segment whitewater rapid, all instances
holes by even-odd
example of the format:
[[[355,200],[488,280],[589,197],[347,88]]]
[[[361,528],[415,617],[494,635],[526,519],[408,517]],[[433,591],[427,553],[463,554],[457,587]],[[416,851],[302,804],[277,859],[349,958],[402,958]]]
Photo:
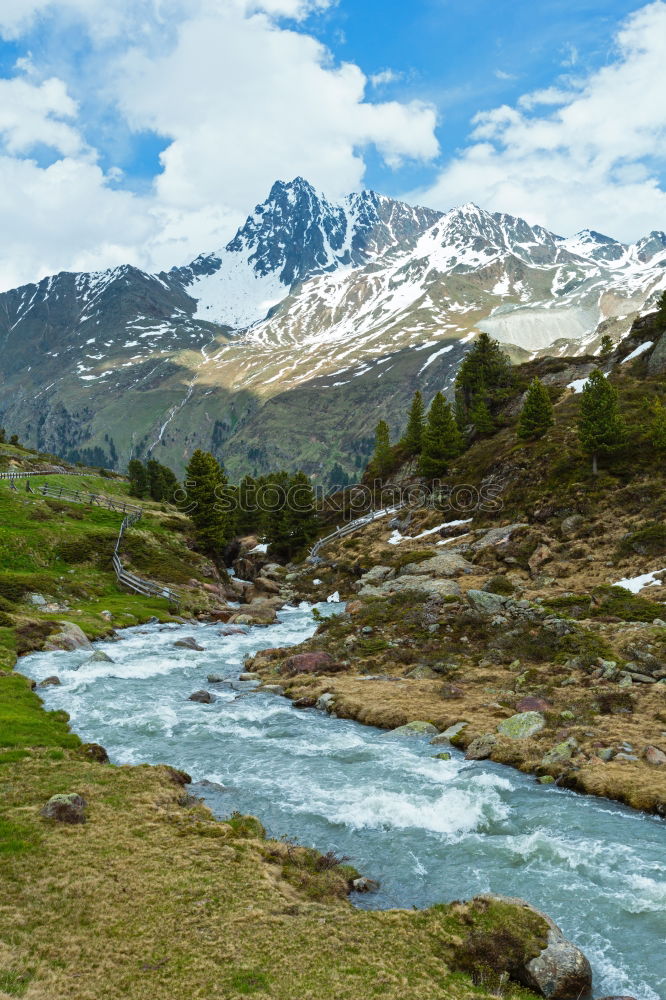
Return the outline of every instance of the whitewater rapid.
[[[62,685],[39,690],[48,708],[69,711],[72,728],[85,740],[104,744],[114,763],[164,762],[188,771],[194,779],[192,793],[202,795],[220,818],[236,809],[259,816],[271,834],[347,855],[363,874],[381,881],[380,892],[354,900],[361,907],[420,907],[490,891],[521,896],[550,914],[589,957],[594,971],[594,995],[627,994],[641,1000],[662,1000],[666,995],[666,822],[609,802],[538,784],[533,778],[496,764],[468,762],[453,748],[451,761],[437,760],[427,740],[394,737],[382,731],[311,710],[296,710],[286,698],[257,691],[255,683],[238,681],[244,658],[263,648],[296,644],[312,634],[317,626],[308,605],[283,610],[276,626],[245,628],[241,634],[222,636],[223,626],[149,625],[123,630],[120,641],[95,644],[115,661],[87,663],[89,651],[38,653],[21,659],[20,671],[38,681],[56,673]],[[203,687],[217,696],[209,705],[188,701],[189,694]],[[204,649],[203,653],[174,647],[174,641],[192,635]],[[342,606],[317,605],[321,615],[336,614]],[[209,673],[225,678],[226,684],[207,682]]]

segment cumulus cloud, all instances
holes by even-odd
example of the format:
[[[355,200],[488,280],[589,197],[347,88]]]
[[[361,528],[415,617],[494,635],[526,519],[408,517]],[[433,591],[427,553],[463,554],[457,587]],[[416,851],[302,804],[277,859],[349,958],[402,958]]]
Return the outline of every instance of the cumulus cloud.
[[[359,67],[350,63],[336,65],[329,51],[303,29],[304,18],[330,5],[331,0],[0,0],[0,34],[17,39],[37,24],[74,30],[90,45],[82,79],[80,65],[68,65],[59,52],[58,77],[25,55],[17,65],[17,76],[0,82],[0,224],[4,235],[0,257],[0,287],[7,288],[57,270],[107,266],[125,261],[149,268],[168,267],[223,244],[275,179],[303,175],[333,196],[358,187],[363,182],[365,149],[373,146],[390,166],[410,158],[428,160],[438,153],[435,110],[420,102],[372,102],[366,98],[367,79]],[[152,187],[137,194],[123,188],[125,180],[116,166],[103,171],[95,147],[95,122],[83,121],[75,98],[92,82],[99,82],[97,107],[133,132],[154,132],[166,143]],[[46,144],[53,154],[46,164],[36,154]]]
[[[659,0],[633,13],[617,31],[615,50],[609,63],[583,79],[566,81],[551,88],[523,96],[514,107],[506,105],[475,116],[470,143],[449,161],[434,183],[413,198],[443,209],[471,199],[486,208],[511,212],[567,235],[587,226],[629,241],[654,228],[666,228],[666,196],[658,177],[666,162],[666,59],[666,3]]]

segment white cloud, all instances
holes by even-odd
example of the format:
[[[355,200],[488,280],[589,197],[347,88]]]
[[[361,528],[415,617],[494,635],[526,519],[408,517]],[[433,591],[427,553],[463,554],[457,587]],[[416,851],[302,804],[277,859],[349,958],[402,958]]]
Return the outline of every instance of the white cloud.
[[[583,79],[524,96],[515,107],[503,106],[476,116],[470,143],[448,163],[432,186],[415,194],[413,199],[443,209],[472,199],[486,208],[511,212],[566,234],[588,226],[625,240],[633,239],[654,228],[666,228],[666,195],[659,182],[658,170],[666,165],[666,45],[666,3],[659,0],[634,12],[618,30],[613,61]]]
[[[131,0],[0,0],[0,33],[17,36],[43,17],[87,32],[92,44],[84,81],[59,55],[59,80],[26,55],[17,66],[19,76],[0,82],[0,136],[6,154],[0,158],[0,228],[4,235],[0,256],[0,287],[7,288],[61,269],[104,266],[125,261],[149,268],[169,267],[222,244],[276,179],[302,175],[334,196],[362,184],[365,148],[373,145],[389,165],[397,165],[407,158],[427,160],[438,153],[435,109],[420,102],[371,102],[366,99],[367,78],[356,64],[335,65],[328,50],[312,37],[288,25],[329,4],[330,0]],[[156,131],[167,142],[152,189],[138,195],[122,189],[123,175],[115,166],[103,172],[90,145],[95,123],[82,121],[74,96],[93,80],[100,83],[102,100],[132,131]],[[25,158],[45,143],[61,158],[49,166]]]
[[[369,79],[373,87],[383,87],[399,81],[404,75],[389,68],[371,75]]]

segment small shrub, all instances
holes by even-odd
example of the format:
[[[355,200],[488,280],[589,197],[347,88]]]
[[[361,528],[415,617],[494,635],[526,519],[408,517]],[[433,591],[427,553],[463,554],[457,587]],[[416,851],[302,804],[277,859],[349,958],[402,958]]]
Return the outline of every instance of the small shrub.
[[[248,815],[244,815],[235,810],[225,821],[230,826],[237,837],[259,839],[265,839],[266,835],[265,829],[259,820],[255,817]]]
[[[661,555],[666,554],[666,525],[662,523],[650,523],[635,531],[630,533],[621,540],[618,551],[620,555],[625,556],[633,552],[642,555]]]
[[[495,575],[484,585],[484,591],[503,596],[511,596],[515,591],[515,587],[504,575]]]

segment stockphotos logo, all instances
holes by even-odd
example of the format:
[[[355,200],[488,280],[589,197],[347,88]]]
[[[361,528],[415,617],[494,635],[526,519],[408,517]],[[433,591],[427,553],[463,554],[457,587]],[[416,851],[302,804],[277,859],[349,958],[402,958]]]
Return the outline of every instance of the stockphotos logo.
[[[270,514],[285,510],[306,513],[315,509],[323,514],[338,514],[341,520],[351,521],[374,512],[388,513],[406,509],[432,509],[442,513],[467,514],[481,511],[488,514],[499,513],[503,508],[500,484],[485,484],[478,488],[466,483],[452,484],[436,480],[430,485],[415,485],[407,487],[387,486],[378,480],[371,484],[357,484],[333,491],[300,483],[287,487],[274,483],[259,484],[256,488],[242,491],[233,486],[219,486],[214,490],[215,509],[221,513],[247,512],[257,514]],[[187,480],[174,495],[174,501],[183,513],[192,514],[197,508],[196,493],[197,481]]]

